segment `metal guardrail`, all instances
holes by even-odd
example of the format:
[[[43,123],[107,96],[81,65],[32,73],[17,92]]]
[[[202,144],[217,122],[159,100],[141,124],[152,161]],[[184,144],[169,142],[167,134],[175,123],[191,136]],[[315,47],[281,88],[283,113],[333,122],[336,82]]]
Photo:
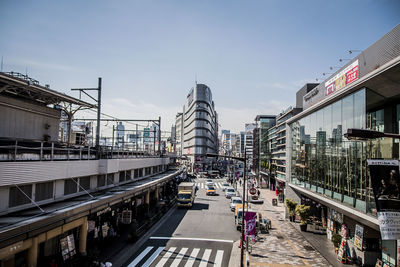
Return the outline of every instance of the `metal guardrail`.
[[[156,157],[161,155],[158,153],[149,153],[145,151],[135,150],[131,149],[129,150],[118,147],[104,146],[100,146],[99,158],[97,158],[97,150],[95,147],[85,146],[70,146],[56,142],[16,140],[0,140],[0,161],[45,161],[68,160],[85,160],[108,159],[135,158]]]

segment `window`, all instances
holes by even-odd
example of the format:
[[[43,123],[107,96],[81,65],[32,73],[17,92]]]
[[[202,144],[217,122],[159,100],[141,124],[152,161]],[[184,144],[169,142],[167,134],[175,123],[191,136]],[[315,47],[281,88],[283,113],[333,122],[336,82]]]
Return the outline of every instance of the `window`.
[[[78,188],[77,182],[77,178],[73,178],[75,179],[70,179],[64,180],[64,195],[67,195],[72,194],[77,192],[77,186]]]
[[[102,187],[106,185],[105,183],[106,175],[102,174],[103,175],[98,175],[97,178],[97,187]]]
[[[43,183],[37,183],[35,186],[35,201],[39,201],[53,198],[53,182],[45,182]]]
[[[125,181],[125,171],[120,171],[119,174],[119,182],[121,182]]]
[[[90,178],[89,176],[87,177],[81,177],[79,180],[80,188],[79,186],[79,191],[83,191],[83,189],[88,190],[90,189]]]
[[[131,179],[131,170],[127,170],[126,172],[125,179],[126,181]]]
[[[18,189],[16,186],[10,188],[9,201],[9,207],[13,207],[25,204],[31,203],[31,201],[32,200],[28,199],[32,197],[32,185],[20,185]],[[21,192],[22,189],[24,193]]]

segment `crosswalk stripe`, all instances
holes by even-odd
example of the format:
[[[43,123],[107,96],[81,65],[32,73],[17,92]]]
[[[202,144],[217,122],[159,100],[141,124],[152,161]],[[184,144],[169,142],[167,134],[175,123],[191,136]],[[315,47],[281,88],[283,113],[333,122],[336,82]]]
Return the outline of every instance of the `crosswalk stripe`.
[[[161,267],[165,265],[165,264],[171,256],[172,254],[176,249],[176,247],[170,247],[169,249],[161,259],[156,266],[157,267]]]
[[[199,267],[206,267],[208,263],[209,258],[212,250],[210,249],[206,249],[203,256],[201,261]]]
[[[222,250],[218,250],[216,256],[215,260],[214,261],[214,267],[218,267],[222,266],[222,262],[224,251]]]
[[[135,258],[134,261],[133,261],[127,266],[130,267],[135,267],[149,252],[154,247],[150,246],[148,247],[138,255],[139,256]]]
[[[199,248],[194,248],[184,267],[192,267],[200,250]]]
[[[178,254],[175,258],[175,259],[170,266],[171,267],[177,267],[181,261],[188,249],[189,248],[182,248]]]
[[[165,247],[159,247],[148,259],[143,265],[143,267],[147,267],[151,265],[152,263]]]

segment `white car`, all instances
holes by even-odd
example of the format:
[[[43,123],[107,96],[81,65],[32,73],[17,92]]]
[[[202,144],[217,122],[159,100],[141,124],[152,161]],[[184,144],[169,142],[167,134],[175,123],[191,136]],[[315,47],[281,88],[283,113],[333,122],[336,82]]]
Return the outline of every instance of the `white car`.
[[[206,186],[214,186],[215,188],[215,186],[214,182],[213,182],[209,180],[206,181]]]
[[[235,208],[237,204],[241,204],[243,203],[241,198],[239,197],[231,197],[230,207],[231,211],[235,211]]]
[[[236,196],[236,193],[234,189],[235,188],[229,187],[227,189],[226,187],[225,194],[226,198],[230,198]]]
[[[227,190],[225,189],[231,186],[227,183],[223,183],[222,186],[222,191],[223,191]]]

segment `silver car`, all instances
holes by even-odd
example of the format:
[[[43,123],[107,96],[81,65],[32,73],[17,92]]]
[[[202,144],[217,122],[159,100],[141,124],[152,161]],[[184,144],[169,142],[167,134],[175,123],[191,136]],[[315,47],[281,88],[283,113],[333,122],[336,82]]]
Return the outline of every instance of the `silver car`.
[[[237,195],[236,194],[236,193],[234,188],[230,187],[228,187],[227,189],[226,187],[225,194],[226,198],[230,198]]]

